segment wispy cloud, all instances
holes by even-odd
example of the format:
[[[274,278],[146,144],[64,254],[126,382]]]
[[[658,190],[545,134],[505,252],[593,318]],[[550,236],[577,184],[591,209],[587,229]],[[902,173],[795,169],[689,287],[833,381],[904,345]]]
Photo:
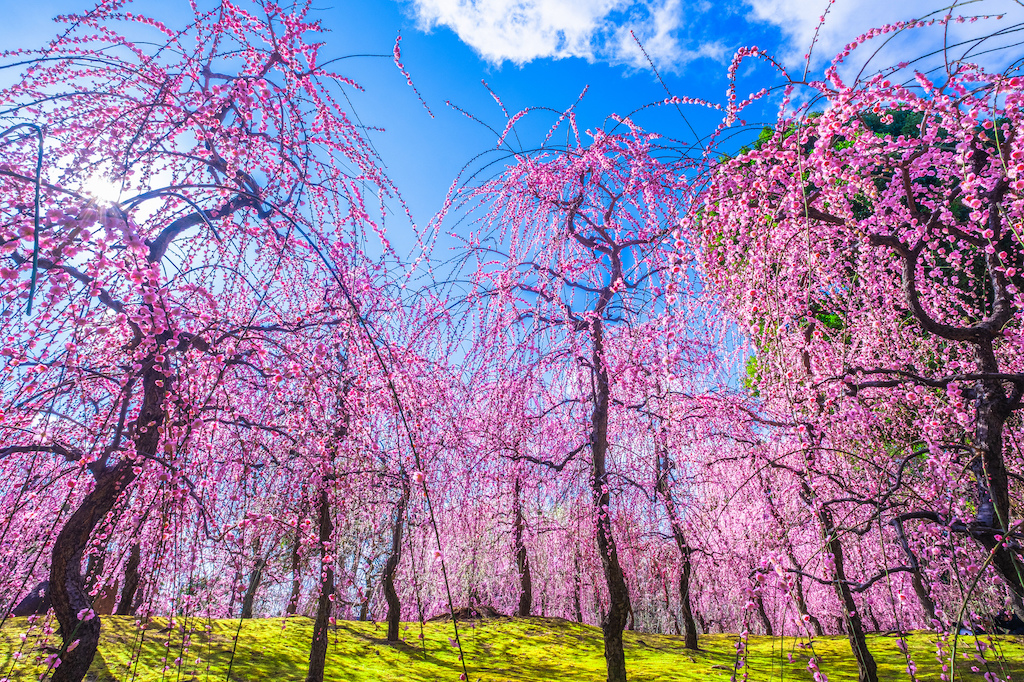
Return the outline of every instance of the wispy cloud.
[[[832,58],[857,36],[873,28],[892,23],[931,16],[940,18],[950,6],[933,0],[836,0],[833,4],[827,0],[744,0],[750,10],[746,20],[752,24],[770,24],[782,31],[784,42],[777,55],[792,67],[802,63],[820,25],[821,25],[814,51],[814,66]],[[985,35],[1011,23],[1024,21],[1024,7],[1015,0],[976,0],[958,2],[950,11],[955,16],[1006,15],[1002,22],[985,21],[951,25],[947,40],[952,44]],[[890,42],[876,60],[877,65],[890,64],[919,56],[926,50],[942,44],[942,36],[912,33]]]
[[[684,9],[681,0],[410,0],[421,27],[428,29],[438,26],[448,27],[487,61],[498,66],[507,61],[520,65],[539,58],[561,58],[574,57],[647,67],[646,61],[633,36],[640,40],[648,54],[660,68],[677,70],[690,61],[700,58],[721,58],[725,50],[714,43],[689,49],[681,44],[680,33],[684,23]]]

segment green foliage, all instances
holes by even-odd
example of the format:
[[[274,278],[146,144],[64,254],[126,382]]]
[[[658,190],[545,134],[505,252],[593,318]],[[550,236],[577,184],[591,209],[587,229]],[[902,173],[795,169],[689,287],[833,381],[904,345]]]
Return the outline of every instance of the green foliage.
[[[751,355],[747,360],[745,364],[745,375],[741,377],[741,381],[744,388],[754,396],[757,397],[760,393],[757,387],[760,380],[760,367],[758,359],[756,355]]]
[[[140,631],[131,617],[104,617],[101,647],[89,676],[94,681],[131,680],[150,682],[178,680],[301,680],[305,674],[312,623],[306,618],[243,620],[220,620],[182,619],[179,624],[195,630],[190,651],[182,656],[180,629],[166,630],[166,619],[150,620],[137,664],[129,671],[132,652],[139,650]],[[598,682],[606,677],[600,629],[548,617],[459,623],[470,679],[485,682],[563,681]],[[371,623],[342,621],[331,632],[325,680],[341,682],[456,680],[461,670],[451,643],[452,623],[427,623],[423,647],[418,642],[419,625],[414,623],[402,631],[405,641],[391,645],[384,640],[386,626]],[[734,669],[737,635],[702,636],[700,652],[685,651],[682,637],[625,632],[626,658],[631,679],[652,682],[701,682],[730,679]],[[751,681],[811,680],[806,664],[812,652],[793,638],[750,637],[746,670]],[[12,682],[34,682],[43,668],[24,662],[12,665],[11,652],[20,649],[27,660],[35,659],[42,642],[32,633],[23,647],[18,636],[28,628],[25,618],[10,619],[0,634],[0,677],[9,675]],[[854,682],[857,678],[856,665],[845,637],[822,637],[813,642],[819,666],[833,682]],[[906,679],[906,663],[895,637],[873,634],[867,641],[877,660],[881,679]],[[1024,646],[1010,637],[996,638],[1002,663],[989,653],[991,669],[1002,677],[1024,675]],[[935,661],[934,635],[912,634],[909,650],[918,668],[919,679],[938,679],[940,665]],[[958,656],[957,671],[967,679],[980,678],[968,669],[977,662]],[[959,651],[974,651],[974,641],[961,637]],[[239,636],[229,679],[227,673],[236,631]],[[180,673],[173,662],[180,655],[185,660]],[[165,673],[163,659],[170,665]]]

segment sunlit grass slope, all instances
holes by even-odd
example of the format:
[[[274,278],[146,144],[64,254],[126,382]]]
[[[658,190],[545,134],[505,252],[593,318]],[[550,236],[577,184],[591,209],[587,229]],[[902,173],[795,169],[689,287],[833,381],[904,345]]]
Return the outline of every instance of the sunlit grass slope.
[[[104,617],[102,644],[89,676],[98,681],[175,682],[217,680],[303,680],[313,623],[305,618],[230,621],[181,620],[170,630],[166,619],[152,619],[143,634],[132,618]],[[458,624],[471,680],[491,681],[562,680],[601,681],[604,666],[600,629],[555,619],[535,618],[527,619],[500,619]],[[451,622],[426,623],[424,641],[415,622],[402,630],[405,641],[391,646],[384,640],[385,628],[371,623],[342,621],[332,631],[327,666],[327,679],[341,682],[457,680],[461,668],[450,639],[454,634]],[[729,680],[735,667],[737,637],[726,635],[704,636],[699,653],[686,652],[679,637],[626,633],[627,663],[631,679],[639,681],[682,681]],[[749,638],[746,671],[750,680],[812,680],[807,664],[811,651],[793,639]],[[0,678],[29,682],[46,669],[41,664],[55,638],[46,641],[36,627],[22,643],[20,635],[29,628],[26,618],[10,619],[0,634]],[[1024,638],[996,637],[997,652],[985,651],[986,664],[976,660],[975,639],[961,636],[958,641],[958,678],[982,680],[985,672],[1024,681]],[[854,662],[844,637],[817,638],[813,645],[821,669],[832,682],[856,679]],[[896,637],[875,635],[868,642],[879,663],[881,680],[907,679],[905,657],[899,650]],[[916,633],[910,639],[910,651],[920,680],[939,680],[933,636]],[[192,632],[183,651],[182,625]]]

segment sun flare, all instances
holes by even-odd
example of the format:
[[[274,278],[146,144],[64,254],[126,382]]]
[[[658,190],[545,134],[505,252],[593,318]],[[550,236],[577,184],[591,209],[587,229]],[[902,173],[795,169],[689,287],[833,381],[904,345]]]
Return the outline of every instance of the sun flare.
[[[84,184],[82,188],[82,193],[102,205],[112,205],[119,202],[122,192],[122,185],[120,181],[115,181],[105,176],[97,174],[89,178]]]

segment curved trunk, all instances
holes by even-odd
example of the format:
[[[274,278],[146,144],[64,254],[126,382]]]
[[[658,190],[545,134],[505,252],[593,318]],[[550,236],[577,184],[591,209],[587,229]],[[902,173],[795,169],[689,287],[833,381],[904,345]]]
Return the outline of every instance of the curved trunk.
[[[399,630],[401,614],[401,606],[394,582],[395,575],[401,560],[401,552],[403,531],[405,523],[405,514],[411,491],[408,480],[403,474],[402,485],[402,494],[397,505],[393,530],[391,552],[385,565],[382,577],[382,587],[388,607],[387,618],[388,626],[387,641],[394,642],[399,641]]]
[[[573,594],[573,609],[574,617],[577,623],[583,623],[582,604],[582,586],[581,584],[582,580],[580,564],[580,555],[578,549],[574,554],[574,572],[573,581],[574,585]]]
[[[592,328],[593,352],[592,357],[595,386],[595,403],[591,418],[592,496],[596,517],[597,543],[609,597],[609,608],[603,615],[601,624],[603,636],[608,682],[625,682],[627,678],[623,641],[623,634],[631,609],[629,592],[619,560],[613,535],[609,507],[610,497],[607,472],[608,426],[610,399],[610,380],[604,364],[604,355],[601,319],[595,319]]]
[[[78,614],[86,615],[93,605],[82,572],[83,553],[95,528],[111,510],[119,497],[136,478],[136,461],[125,456],[112,466],[105,466],[95,477],[95,485],[64,524],[53,545],[49,584],[54,611],[60,626],[64,646],[60,653],[61,663],[53,672],[52,682],[82,682],[97,651],[101,626],[100,618],[94,617],[83,620]],[[143,401],[139,414],[134,423],[139,426],[135,439],[135,451],[145,453],[157,453],[160,439],[159,428],[164,418],[163,401],[166,395],[165,376],[151,367],[143,376]],[[77,640],[78,644],[71,652],[66,649]]]
[[[253,609],[255,596],[262,578],[263,571],[266,565],[266,560],[262,557],[257,557],[252,571],[250,575],[246,591],[243,598],[240,617],[243,619],[249,619],[253,617]]]
[[[520,580],[520,585],[517,615],[521,617],[527,617],[531,615],[531,611],[533,598],[532,593],[532,578],[530,566],[524,540],[524,521],[521,502],[521,480],[517,477],[514,484],[514,540],[516,565]]]
[[[1003,452],[1003,431],[1010,412],[1007,399],[999,381],[981,379],[975,384],[976,406],[974,443],[975,451],[970,467],[976,482],[977,510],[971,535],[991,556],[991,565],[1004,579],[1008,587],[1019,599],[1024,599],[1024,565],[1013,551],[1007,548],[1006,543],[996,540],[996,536],[1004,537],[1010,521],[1010,504],[1008,479]],[[979,372],[996,373],[998,368],[990,341],[978,344]]]
[[[325,480],[319,496],[318,506],[319,528],[319,538],[321,549],[321,585],[314,625],[313,638],[311,644],[306,682],[323,682],[328,644],[328,628],[334,590],[334,580],[333,561],[325,561],[330,555],[330,544],[333,532],[333,525],[330,512],[330,504],[326,481]]]
[[[803,587],[803,580],[801,574],[795,574],[794,587],[794,597],[798,612],[803,620],[809,624],[815,636],[824,636],[824,631],[819,619],[809,612]],[[799,570],[800,566],[797,560],[793,548],[787,537],[787,555],[793,568]]]
[[[681,563],[679,579],[680,618],[684,640],[684,647],[689,650],[698,650],[698,632],[693,613],[690,596],[692,577],[692,565],[691,560],[692,550],[689,546],[682,525],[678,519],[677,512],[668,479],[669,463],[667,450],[656,454],[656,489],[666,509],[675,542],[680,555]]]
[[[124,583],[118,605],[115,614],[121,616],[133,615],[135,598],[140,582],[139,566],[141,561],[140,546],[137,542],[131,545],[129,557],[125,567]]]

